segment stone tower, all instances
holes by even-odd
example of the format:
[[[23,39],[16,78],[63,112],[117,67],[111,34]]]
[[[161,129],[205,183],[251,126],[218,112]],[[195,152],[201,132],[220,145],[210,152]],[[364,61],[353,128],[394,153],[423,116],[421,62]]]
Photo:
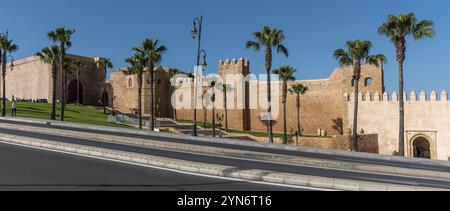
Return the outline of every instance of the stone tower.
[[[224,61],[220,60],[218,66],[219,74],[227,85],[232,89],[227,92],[228,106],[235,109],[228,109],[228,125],[234,129],[241,130],[251,130],[250,123],[249,95],[249,84],[246,80],[243,90],[244,96],[238,96],[238,90],[236,81],[227,81],[228,76],[232,75],[237,76],[247,77],[250,73],[250,65],[248,60],[241,58],[239,59],[226,60]],[[243,107],[237,105],[238,99],[241,98],[241,102],[244,103]],[[218,110],[219,115],[223,114],[224,110]],[[230,105],[230,102],[234,102],[234,105]],[[229,98],[234,97],[234,100]]]
[[[374,65],[366,65],[368,64],[362,66],[361,73],[361,78],[359,84],[359,90],[365,98],[366,93],[379,93],[380,95],[385,92],[384,79],[384,73],[383,68],[381,65],[378,67]],[[353,67],[342,67],[339,74],[341,78],[342,82],[342,93],[349,93],[350,96],[354,91],[354,82],[352,81],[353,71]]]

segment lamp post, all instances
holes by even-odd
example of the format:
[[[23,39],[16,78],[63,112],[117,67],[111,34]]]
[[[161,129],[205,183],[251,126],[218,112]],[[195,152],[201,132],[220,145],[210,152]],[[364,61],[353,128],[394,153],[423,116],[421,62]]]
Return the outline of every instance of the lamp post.
[[[205,71],[207,66],[206,59],[206,52],[205,50],[201,50],[201,38],[202,32],[203,16],[199,16],[201,17],[196,17],[193,22],[193,28],[191,32],[194,39],[198,39],[197,60],[197,65],[195,69],[194,77],[194,120],[193,131],[192,136],[198,136],[197,129],[197,78],[198,78],[197,74],[198,68],[200,65],[200,61],[201,53],[203,52],[204,54],[202,66],[202,70]],[[197,31],[197,24],[199,25],[199,29]]]

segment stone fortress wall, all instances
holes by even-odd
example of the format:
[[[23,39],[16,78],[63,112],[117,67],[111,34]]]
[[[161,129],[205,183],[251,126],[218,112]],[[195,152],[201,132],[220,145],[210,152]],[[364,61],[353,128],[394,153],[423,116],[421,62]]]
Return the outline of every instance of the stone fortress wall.
[[[34,56],[15,61],[12,70],[8,65],[6,76],[6,98],[11,100],[13,96],[17,99],[28,99],[32,100],[45,99],[51,102],[52,100],[52,88],[51,65],[45,63],[37,56]],[[81,91],[80,96],[83,105],[96,105],[99,99],[101,99],[105,77],[103,71],[98,69],[94,62],[100,58],[91,58],[72,55],[66,55],[69,62],[76,60],[83,62],[83,67],[80,72],[80,77]],[[76,71],[72,66],[66,74],[66,101],[73,104],[76,100]],[[61,99],[61,72],[58,68],[56,86],[57,84],[56,95],[56,99]]]
[[[414,157],[414,150],[415,142],[420,139],[427,141],[430,146],[430,155],[431,159],[446,160],[450,157],[450,102],[446,91],[441,92],[439,95],[434,91],[428,95],[423,91],[418,95],[413,91],[409,97],[404,93],[405,105],[405,151],[409,157]],[[381,154],[391,155],[398,150],[399,112],[399,107],[398,94],[394,92],[390,97],[387,93],[382,94],[376,93],[359,94],[359,111],[358,126],[368,134],[379,134],[379,149]],[[354,95],[345,94],[344,98],[348,103],[347,105],[349,110],[347,118],[349,125],[353,125],[353,111]]]
[[[353,105],[354,99],[352,78],[353,72],[352,67],[342,67],[334,70],[329,78],[321,80],[299,80],[288,84],[301,83],[309,88],[308,92],[301,97],[301,121],[305,134],[318,134],[319,130],[329,135],[348,135],[353,124]],[[423,91],[418,95],[413,92],[408,98],[405,93],[406,129],[405,133],[406,141],[406,151],[410,157],[414,157],[417,150],[417,143],[429,144],[429,155],[431,159],[447,160],[450,156],[450,118],[450,102],[446,91],[439,94],[432,92],[428,97]],[[398,96],[395,92],[390,96],[385,92],[383,68],[372,65],[363,65],[360,86],[359,128],[366,134],[378,134],[379,147],[379,153],[391,155],[398,149]],[[43,62],[36,55],[22,60],[15,61],[12,69],[8,65],[6,77],[6,96],[9,100],[13,97],[21,99],[46,99],[51,103],[51,67]],[[260,115],[267,110],[258,104],[256,108],[250,107],[255,102],[254,95],[265,100],[265,94],[259,94],[259,90],[266,91],[266,81],[262,77],[260,83],[255,79],[249,79],[242,89],[244,94],[243,99],[244,108],[228,109],[228,128],[237,130],[266,131],[266,126]],[[175,118],[188,121],[193,121],[193,109],[174,109],[171,104],[172,96],[179,99],[184,97],[172,94],[187,88],[193,97],[194,93],[192,79],[190,85],[186,87],[172,86],[167,69],[157,67],[155,83],[156,116]],[[128,69],[123,68],[111,73],[110,79],[107,83],[108,104],[123,113],[132,113],[137,107],[137,76],[128,74]],[[105,78],[103,70],[99,69],[94,63],[100,58],[91,58],[72,55],[67,55],[69,61],[80,60],[84,65],[80,73],[81,99],[83,105],[96,105],[103,95]],[[244,59],[219,61],[218,68],[218,73],[224,78],[232,74],[240,74],[244,76],[251,74],[249,61]],[[66,102],[75,104],[76,94],[76,71],[72,66],[67,75],[67,91]],[[294,95],[288,94],[287,105],[287,115],[288,131],[296,128],[296,99]],[[274,132],[281,133],[283,129],[281,99],[281,82],[273,82],[272,92],[279,91],[274,96],[279,96],[278,116],[274,123]],[[144,117],[149,115],[149,94],[148,73],[145,72],[143,82],[143,107]],[[228,107],[237,107],[239,87],[229,81],[224,82],[233,88],[228,94]],[[200,108],[197,113],[197,120],[202,122],[205,114],[208,122],[212,122],[212,110]],[[220,108],[223,104],[223,95],[216,89],[217,96],[216,101],[216,113],[220,116],[224,115],[224,110]],[[58,70],[57,85],[57,99],[61,98],[60,79],[61,71]],[[200,93],[205,91],[209,88],[205,86],[200,88]],[[193,104],[194,98],[189,98]]]
[[[133,113],[138,107],[138,83],[137,74],[128,74],[128,68],[122,68],[111,73],[109,82],[110,88],[108,91],[108,95],[115,109],[123,113]],[[156,117],[172,117],[173,109],[170,102],[172,89],[166,70],[162,68],[155,68],[155,91]],[[143,116],[149,116],[150,110],[150,87],[148,82],[149,78],[149,74],[146,70],[143,75],[142,100]]]
[[[322,80],[302,80],[288,83],[291,84],[296,83],[301,83],[308,87],[309,91],[301,97],[301,112],[302,126],[306,134],[317,134],[319,130],[323,130],[329,135],[343,135],[347,129],[347,104],[342,97],[344,93],[353,91],[352,82],[353,69],[350,67],[336,68],[330,78]],[[267,129],[265,122],[261,120],[261,114],[267,112],[266,108],[259,106],[255,109],[236,109],[227,111],[229,117],[228,124],[231,129],[241,130],[266,131]],[[360,90],[364,92],[384,92],[384,79],[382,67],[378,67],[371,65],[363,65],[362,72],[362,77],[360,85]],[[219,61],[218,72],[222,75],[241,73],[245,76],[250,74],[250,61],[242,59],[231,59],[233,60]],[[288,94],[287,102],[288,126],[288,130],[296,128],[296,96]],[[250,93],[255,94],[259,89],[266,90],[266,83],[263,79],[261,82],[250,80],[247,89],[247,96],[244,100],[245,104],[249,105],[253,99],[249,99],[248,94]],[[281,83],[274,81],[272,89],[276,86],[279,86],[279,114],[274,123],[274,132],[280,133],[283,132],[281,98]],[[179,109],[177,112],[177,118],[181,120],[193,120],[193,110],[187,109]],[[203,121],[204,112],[201,108],[197,113],[197,121]],[[207,114],[208,122],[212,121],[212,112],[209,110]],[[233,87],[234,96],[236,97],[234,101],[236,104],[238,88]],[[216,111],[220,116],[224,113],[223,108]],[[223,100],[218,99],[217,104],[223,104]],[[265,95],[259,96],[265,100]],[[230,92],[228,95],[233,96]]]
[[[38,56],[31,57],[20,60],[14,62],[14,66],[11,70],[10,65],[6,72],[6,99],[12,100],[13,97],[21,99],[21,98],[30,99],[51,99],[51,66],[42,62]],[[3,87],[0,86],[0,91],[2,92]]]

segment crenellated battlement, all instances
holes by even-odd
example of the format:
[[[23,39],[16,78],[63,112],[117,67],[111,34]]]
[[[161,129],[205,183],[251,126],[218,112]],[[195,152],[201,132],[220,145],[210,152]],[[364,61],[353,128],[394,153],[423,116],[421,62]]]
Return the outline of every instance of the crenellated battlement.
[[[414,91],[411,92],[409,97],[405,92],[403,96],[405,102],[450,102],[448,98],[448,93],[444,90],[438,95],[436,91],[433,90],[432,92],[428,94],[422,91],[418,94]],[[397,92],[393,92],[390,96],[387,92],[381,94],[377,92],[373,93],[368,93],[364,94],[360,92],[358,98],[360,102],[399,102],[399,95]],[[354,93],[350,94],[345,92],[344,97],[345,101],[353,102],[355,98]]]
[[[223,60],[219,60],[219,65],[222,66],[237,65],[241,65],[248,66],[249,64],[249,60],[241,58],[238,59],[234,58],[230,60],[229,59]]]

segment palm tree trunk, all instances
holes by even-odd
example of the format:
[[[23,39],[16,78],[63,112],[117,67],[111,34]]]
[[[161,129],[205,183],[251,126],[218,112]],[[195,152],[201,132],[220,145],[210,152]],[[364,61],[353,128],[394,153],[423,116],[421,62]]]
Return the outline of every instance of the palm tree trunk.
[[[106,89],[106,84],[107,70],[105,66],[104,74],[105,78],[104,85],[103,100],[103,110],[105,111],[103,111],[106,116],[107,112],[106,106],[107,108],[106,101],[107,94]]]
[[[139,129],[141,130],[143,129],[142,122],[142,72],[139,72],[138,75],[138,111]]]
[[[80,84],[79,79],[79,71],[81,70],[77,69],[77,106],[79,106],[80,102],[79,95],[80,97],[79,88],[80,88],[79,85]]]
[[[176,121],[177,121],[177,111],[175,107],[173,110],[173,120]]]
[[[0,49],[0,68],[3,68],[3,55],[2,57],[3,54],[1,48]]]
[[[404,106],[404,99],[403,95],[404,91],[404,81],[403,68],[404,70],[403,64],[405,59],[406,47],[406,42],[404,38],[403,38],[396,40],[395,44],[396,48],[397,61],[399,66],[399,97],[400,95],[399,102],[399,150],[398,155],[401,156],[405,156],[405,149],[404,151],[405,146],[404,137],[405,139],[404,133],[405,135],[405,124],[404,117],[405,113]]]
[[[3,96],[2,103],[2,117],[5,117],[6,115],[6,81],[6,60],[7,56],[6,55],[6,51],[4,51],[2,57],[2,98]]]
[[[2,76],[2,88],[3,86],[2,95],[3,99],[2,100],[2,117],[5,117],[6,115],[6,76],[5,71],[3,71]]]
[[[150,61],[150,66],[149,64],[150,71],[149,69],[150,85],[150,121],[150,130],[153,131],[155,130],[154,113],[154,85],[153,87],[154,82],[154,78],[153,71],[154,73],[153,63],[154,62]]]
[[[405,152],[404,150],[405,146],[404,137],[405,139],[404,133],[405,135],[405,120],[404,97],[403,98],[404,89],[404,85],[403,66],[403,62],[399,62],[399,90],[400,94],[399,103],[400,107],[399,118],[399,156],[405,156]]]
[[[173,110],[173,120],[176,121],[177,121],[177,113],[176,106],[171,106],[171,107]],[[171,87],[171,93],[173,93],[177,90],[176,89],[175,87]],[[169,77],[172,78],[174,77]]]
[[[61,51],[60,56],[60,69],[62,74],[61,75],[61,110],[60,121],[64,121],[65,103],[65,74],[64,66],[65,50],[65,44],[63,43],[61,43],[60,50]]]
[[[357,150],[358,152],[358,120],[359,100],[359,77],[360,71],[359,73],[360,68],[357,64],[355,67],[354,87],[355,92],[354,95],[354,112],[353,123],[353,127],[352,134],[353,132],[352,139],[352,150],[356,152]]]
[[[203,126],[206,131],[207,128],[207,110],[205,106],[203,104]],[[203,99],[205,94],[205,92],[202,97]]]
[[[2,117],[5,117],[6,115],[6,52],[3,52],[2,67],[2,98],[3,96],[2,103]]]
[[[286,107],[287,89],[287,82],[285,81],[283,81],[283,115],[283,144],[287,145],[288,144],[287,131],[287,114]]]
[[[301,134],[301,129],[300,110],[301,106],[300,108],[300,94],[297,94],[296,100],[297,116],[297,147],[300,144],[298,138],[299,140],[299,136],[303,134]]]
[[[52,64],[52,107],[51,116],[51,120],[56,120],[56,87],[57,73],[57,69],[56,64]]]
[[[212,114],[212,121],[213,133],[213,137],[216,137],[216,131],[215,116],[215,107],[213,103]]]
[[[225,112],[224,110],[225,116],[225,132],[228,132],[229,131],[228,124],[228,115],[227,100],[227,91],[225,88],[224,93],[224,106]]]
[[[157,87],[156,80],[156,73],[157,72],[153,71],[153,84],[152,88],[153,94],[153,123],[154,127],[156,127],[157,108],[156,93],[156,85]]]
[[[273,138],[273,129],[272,112],[271,93],[271,78],[272,58],[272,50],[270,46],[266,48],[266,59],[265,57],[266,63],[267,85],[267,92],[268,112],[268,116],[269,114],[268,121],[268,127],[269,143],[274,143]]]

